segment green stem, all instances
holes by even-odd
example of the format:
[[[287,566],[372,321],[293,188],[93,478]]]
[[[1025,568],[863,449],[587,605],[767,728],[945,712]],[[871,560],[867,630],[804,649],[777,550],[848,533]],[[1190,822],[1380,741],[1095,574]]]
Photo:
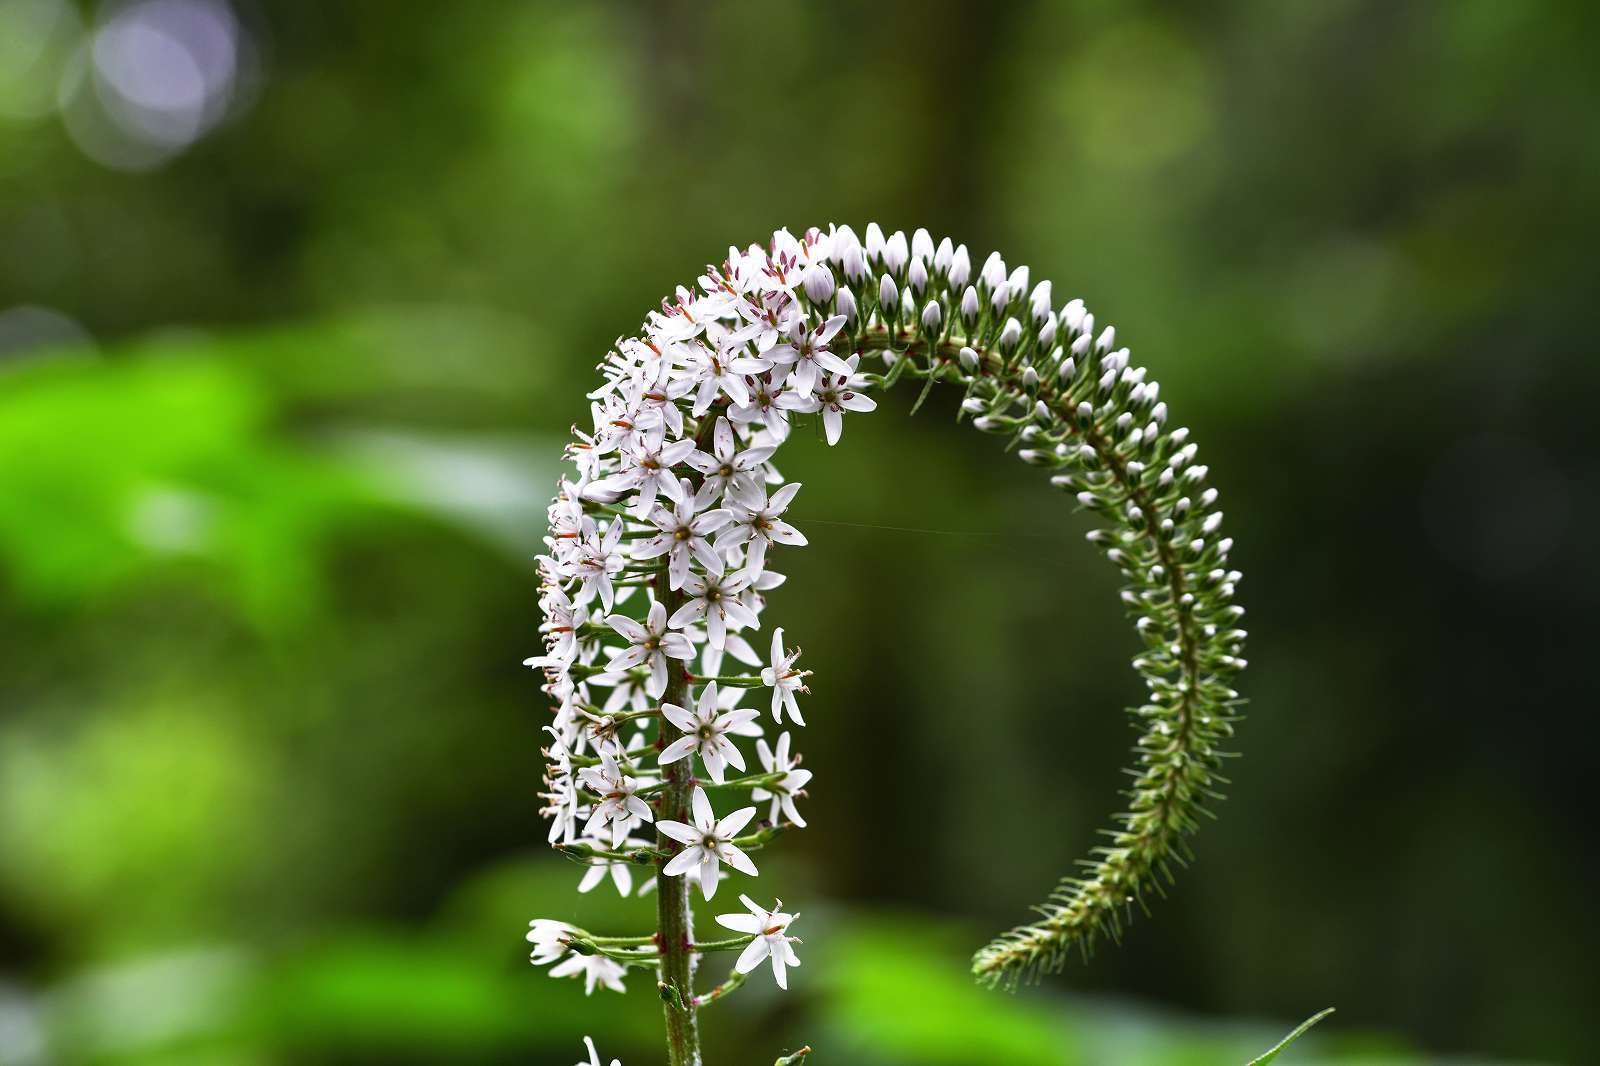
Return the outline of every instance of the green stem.
[[[751,935],[740,936],[721,940],[695,943],[692,949],[697,953],[705,953],[717,951],[727,951],[745,947],[755,938]]]
[[[707,676],[693,675],[690,682],[695,685],[701,685],[712,682],[726,686],[745,687],[758,687],[765,684],[759,675],[743,675]]]
[[[717,1001],[738,988],[746,982],[748,976],[735,970],[731,972],[727,979],[704,994],[694,997],[695,1007],[701,1007]]]
[[[670,877],[662,873],[657,876],[658,941],[660,953],[660,982],[669,988],[663,999],[669,1066],[701,1066],[700,1041],[692,986],[695,968],[693,918],[690,900],[691,879],[682,875]],[[693,785],[689,759],[681,759],[666,766],[655,819],[692,823],[690,804]],[[689,707],[689,684],[681,668],[673,670],[662,702]],[[664,559],[655,590],[669,617],[684,601],[681,590],[671,590]],[[659,742],[664,749],[684,735],[664,716],[659,721]],[[671,855],[681,846],[657,829],[657,847]]]

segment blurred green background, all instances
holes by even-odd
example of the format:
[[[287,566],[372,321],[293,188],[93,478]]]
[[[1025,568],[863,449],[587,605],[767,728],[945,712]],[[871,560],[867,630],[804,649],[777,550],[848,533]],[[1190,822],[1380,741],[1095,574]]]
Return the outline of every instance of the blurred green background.
[[[908,420],[909,394],[826,450],[806,432],[787,451],[811,548],[777,560],[792,577],[772,606],[816,673],[802,747],[814,772],[811,827],[764,854],[762,886],[800,909],[804,964],[785,997],[760,980],[706,1016],[711,1063],[755,1063],[809,1041],[823,1063],[1238,1064],[1326,1004],[1341,1010],[1296,1049],[1295,1062],[1594,1061],[1599,927],[1588,910],[1600,866],[1585,798],[1593,761],[1596,462],[1594,285],[1600,174],[1600,7],[1513,0],[1140,3],[326,3],[310,0],[0,1],[0,1064],[572,1063],[586,1031],[631,1066],[659,1061],[659,1006],[647,981],[593,998],[526,965],[525,922],[546,915],[618,932],[649,925],[652,903],[573,893],[578,871],[544,851],[536,797],[543,698],[520,660],[538,647],[533,560],[562,440],[609,342],[726,248],[786,225],[924,226],[1030,267],[1113,323],[1203,447],[1237,541],[1253,660],[1231,796],[1173,893],[1115,949],[1015,997],[971,987],[967,952],[1026,913],[1104,824],[1122,778],[1135,643],[1069,501],[954,421],[948,396]]]

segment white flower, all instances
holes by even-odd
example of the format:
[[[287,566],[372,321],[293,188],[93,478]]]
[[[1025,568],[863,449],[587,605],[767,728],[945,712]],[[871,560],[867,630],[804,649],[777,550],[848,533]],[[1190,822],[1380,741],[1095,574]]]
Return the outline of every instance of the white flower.
[[[772,911],[762,908],[747,896],[742,895],[741,900],[751,913],[718,915],[716,921],[730,930],[755,936],[736,961],[735,968],[741,974],[748,974],[765,959],[771,958],[774,976],[779,988],[787,989],[786,968],[801,964],[791,945],[798,940],[787,935],[787,928],[799,915],[781,912],[781,900]]]
[[[758,424],[766,428],[775,441],[781,441],[787,437],[789,430],[787,418],[783,411],[783,400],[787,393],[783,387],[788,374],[788,367],[779,366],[767,375],[752,378],[752,390],[749,404],[732,408],[730,414],[731,418],[742,425]]]
[[[601,829],[609,824],[611,831],[611,847],[616,849],[635,826],[651,820],[652,814],[648,805],[636,795],[636,780],[624,773],[610,752],[602,753],[600,765],[586,768],[579,775],[583,785],[600,796],[584,828],[586,835],[598,837]]]
[[[666,819],[656,821],[657,830],[686,846],[666,864],[662,871],[664,876],[678,876],[698,867],[698,874],[704,897],[709,900],[714,895],[722,861],[748,876],[757,876],[757,869],[745,853],[731,842],[756,814],[756,808],[752,806],[741,808],[718,821],[703,788],[696,786],[692,792],[693,825]]]
[[[529,959],[535,965],[548,965],[559,960],[567,953],[569,937],[577,931],[575,927],[562,922],[549,919],[535,919],[530,922],[530,930],[526,935],[526,940],[535,945]]]
[[[553,845],[559,841],[569,843],[576,837],[579,808],[579,800],[576,785],[565,762],[559,765],[553,766],[547,776],[547,782],[553,790],[543,795],[552,802],[540,812],[551,818],[551,827],[548,834],[548,842]]]
[[[718,534],[715,544],[717,550],[725,552],[730,547],[748,543],[745,567],[752,578],[761,575],[768,546],[773,542],[803,547],[808,541],[799,529],[780,519],[800,487],[800,483],[788,483],[768,498],[764,486],[743,487],[727,501],[733,520]]]
[[[695,372],[700,384],[692,411],[697,417],[708,411],[720,390],[735,404],[741,406],[749,402],[749,392],[744,380],[746,376],[766,371],[773,365],[770,359],[728,355],[701,347],[698,356],[699,364]]]
[[[668,682],[668,657],[684,660],[691,659],[695,651],[685,634],[670,631],[665,606],[658,600],[651,605],[645,624],[621,614],[610,614],[606,620],[612,629],[629,641],[631,646],[616,654],[605,667],[609,673],[618,673],[646,663],[649,670],[648,692],[654,698],[664,693]]]
[[[733,428],[727,418],[719,417],[714,427],[711,455],[697,450],[685,460],[705,477],[700,491],[713,493],[713,498],[724,496],[736,484],[756,485],[760,483],[759,469],[771,456],[776,449],[772,447],[752,447],[737,451]],[[787,425],[779,414],[779,421],[787,430]]]
[[[595,862],[587,868],[578,886],[579,893],[586,894],[599,885],[608,875],[620,896],[626,898],[632,890],[633,878],[630,862],[618,860],[604,860]],[[623,841],[622,846],[648,846],[645,841],[630,838]]]
[[[682,494],[671,509],[657,506],[648,519],[661,531],[658,535],[634,547],[632,553],[635,559],[643,560],[668,555],[669,586],[673,589],[681,588],[689,571],[691,557],[699,560],[704,567],[713,568],[721,567],[721,557],[713,550],[708,537],[731,519],[731,513],[724,509],[704,510],[719,493],[708,481],[698,492],[690,492],[688,481],[681,482]]]
[[[565,592],[556,586],[546,589],[541,604],[546,620],[539,628],[546,634],[547,655],[525,659],[523,664],[531,667],[554,666],[566,666],[572,662],[578,652],[577,631],[587,620],[587,608],[574,606]]]
[[[762,670],[761,677],[763,684],[772,688],[772,713],[775,720],[781,722],[785,708],[794,722],[802,726],[806,724],[799,713],[795,692],[809,692],[803,681],[810,671],[795,670],[795,663],[801,653],[799,648],[786,654],[783,645],[783,628],[774,630],[770,665]]]
[[[575,1066],[602,1066],[595,1045],[590,1037],[585,1036],[584,1040],[589,1056],[588,1061],[575,1064]],[[620,1060],[614,1058],[611,1062],[610,1066],[621,1066]]]
[[[810,770],[795,769],[799,759],[790,757],[790,734],[786,731],[780,735],[775,752],[763,738],[757,742],[758,756],[766,773],[784,773],[783,778],[766,788],[752,789],[751,798],[758,801],[771,798],[771,808],[768,820],[776,824],[781,821],[780,814],[785,816],[795,825],[803,828],[807,825],[795,806],[795,798],[814,775]]]
[[[620,549],[623,529],[621,519],[614,519],[603,536],[595,529],[591,529],[581,542],[573,557],[572,570],[582,583],[575,602],[581,606],[598,594],[603,609],[609,612],[615,599],[611,576],[621,570],[624,564]]]
[[[682,492],[678,478],[672,472],[672,467],[684,461],[695,449],[693,438],[668,443],[644,441],[638,447],[625,449],[620,454],[620,468],[617,473],[594,484],[593,489],[606,493],[633,491],[637,493],[632,513],[639,518],[645,517],[653,508],[658,492],[676,500]]]
[[[798,318],[790,328],[787,344],[775,346],[766,356],[778,365],[794,365],[789,379],[800,393],[809,395],[821,369],[848,374],[844,361],[829,351],[827,346],[847,322],[844,315],[836,315],[808,329],[802,320]]]
[[[686,734],[661,751],[657,764],[664,766],[697,752],[714,782],[721,784],[725,779],[725,766],[730,763],[742,772],[746,767],[743,755],[727,736],[729,732],[759,735],[759,726],[753,734],[740,729],[758,717],[757,711],[735,708],[719,709],[717,685],[714,681],[704,685],[694,712],[672,704],[662,704],[662,712],[666,719]]]
[[[831,446],[837,443],[842,433],[842,415],[845,410],[864,412],[874,410],[878,404],[860,391],[866,385],[865,380],[854,372],[859,362],[859,356],[853,355],[845,362],[850,372],[846,374],[828,373],[808,397],[793,392],[779,398],[779,406],[789,409],[804,412],[821,411],[827,443]]]
[[[687,576],[683,590],[688,599],[672,614],[669,625],[681,628],[703,619],[706,626],[708,641],[713,648],[725,648],[729,628],[759,627],[759,617],[738,597],[751,582],[747,571],[725,576],[719,568],[702,575],[691,573]]]
[[[591,995],[598,985],[622,994],[626,991],[622,981],[627,969],[621,962],[599,954],[587,955],[573,954],[550,970],[550,976],[556,978],[582,975],[585,982],[585,995]]]

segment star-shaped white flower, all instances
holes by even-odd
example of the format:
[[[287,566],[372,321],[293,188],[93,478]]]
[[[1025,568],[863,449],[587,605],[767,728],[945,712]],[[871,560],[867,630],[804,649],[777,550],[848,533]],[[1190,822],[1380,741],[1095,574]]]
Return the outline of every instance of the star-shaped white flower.
[[[865,380],[854,372],[859,362],[859,356],[853,355],[846,361],[849,373],[827,373],[809,396],[797,392],[786,393],[776,400],[780,407],[805,413],[821,411],[826,439],[829,446],[836,445],[842,434],[842,417],[844,411],[868,412],[876,409],[876,402],[861,391],[865,386]]]
[[[783,628],[774,630],[771,654],[771,665],[761,670],[762,683],[772,689],[772,713],[775,720],[781,722],[785,709],[796,724],[804,726],[805,722],[799,712],[795,692],[810,693],[803,680],[811,672],[796,669],[795,664],[801,652],[799,648],[786,653],[783,644]]]
[[[599,837],[602,830],[609,826],[612,849],[617,848],[633,828],[652,819],[651,808],[636,794],[637,784],[634,778],[624,773],[611,753],[601,753],[599,765],[585,768],[580,775],[581,783],[599,797],[584,828],[586,835]]]
[[[731,842],[756,814],[756,807],[744,807],[718,820],[704,790],[697,786],[691,795],[693,825],[666,819],[656,821],[657,830],[686,846],[662,869],[663,876],[679,876],[696,869],[705,899],[710,899],[715,894],[721,863],[725,862],[734,869],[749,876],[756,876],[758,871],[749,857]]]
[[[530,929],[525,938],[534,945],[529,961],[535,965],[548,965],[557,961],[567,954],[569,939],[573,933],[577,932],[576,928],[565,923],[549,919],[535,919],[530,922]]]
[[[726,395],[733,404],[741,406],[749,402],[749,391],[745,381],[746,376],[766,371],[773,365],[769,359],[737,355],[733,352],[721,352],[702,346],[698,350],[695,373],[700,385],[693,407],[693,413],[697,418],[708,411],[720,391]]]
[[[759,715],[756,711],[734,707],[726,709],[719,707],[717,684],[711,681],[703,687],[694,712],[672,704],[663,704],[661,710],[666,719],[685,734],[662,751],[657,764],[664,766],[697,752],[711,778],[720,785],[725,779],[725,767],[730,763],[742,772],[746,767],[743,755],[726,734],[760,735],[759,726],[752,732],[746,727]]]
[[[547,620],[540,626],[547,643],[547,655],[524,659],[524,665],[536,668],[547,666],[568,666],[578,653],[577,631],[587,620],[587,607],[575,606],[564,591],[558,587],[552,586],[544,590],[540,605]]]
[[[742,895],[741,900],[751,913],[718,915],[716,921],[730,930],[755,936],[736,961],[735,968],[741,974],[748,974],[765,959],[770,957],[775,980],[780,988],[787,989],[786,967],[800,965],[792,946],[798,939],[787,935],[787,929],[799,915],[781,912],[781,900],[770,910],[762,908],[747,896]]]
[[[657,506],[648,519],[661,533],[634,546],[632,553],[635,559],[643,560],[668,555],[669,588],[680,589],[689,572],[691,557],[709,569],[721,569],[722,557],[713,549],[709,537],[731,519],[731,513],[725,509],[704,510],[720,493],[707,482],[697,491],[691,491],[687,480],[681,480],[682,494],[671,509]]]
[[[806,537],[794,526],[781,519],[800,487],[798,482],[783,485],[769,499],[763,486],[741,486],[727,503],[733,519],[717,535],[715,546],[721,552],[742,544],[747,545],[745,568],[752,580],[762,574],[767,549],[773,543],[802,546],[808,543]]]
[[[598,986],[621,993],[626,991],[622,981],[627,969],[623,963],[600,954],[586,955],[573,954],[550,970],[550,976],[556,978],[581,975],[585,982],[585,995],[591,995]]]
[[[624,563],[620,548],[623,530],[621,518],[616,518],[602,535],[597,529],[590,529],[582,539],[571,561],[572,572],[583,582],[573,602],[582,606],[598,595],[603,609],[610,612],[614,601],[614,590],[611,577],[622,569]]]
[[[617,473],[594,484],[593,489],[607,494],[632,491],[636,493],[631,513],[638,518],[644,518],[653,509],[658,493],[676,501],[682,492],[679,480],[671,469],[686,459],[695,449],[694,439],[688,439],[671,442],[646,440],[635,447],[622,449],[620,467]]]
[[[785,397],[790,395],[784,388],[788,373],[788,367],[777,367],[768,374],[751,379],[753,383],[749,401],[745,404],[733,407],[729,413],[732,420],[746,426],[754,424],[765,428],[774,441],[783,441],[788,435],[790,426],[784,410]]]
[[[697,621],[704,621],[709,642],[713,648],[725,648],[729,628],[760,628],[759,617],[739,597],[751,581],[747,571],[724,576],[719,567],[701,575],[691,572],[685,579],[683,590],[688,599],[672,614],[669,624],[674,627],[683,628]]]
[[[668,657],[684,660],[692,659],[694,652],[693,646],[682,632],[672,632],[664,605],[656,600],[651,606],[645,623],[620,614],[610,614],[606,620],[613,630],[630,642],[630,647],[615,654],[606,666],[607,673],[618,673],[642,664],[647,665],[649,672],[648,692],[655,699],[664,693],[668,682]]]
[[[787,343],[775,346],[765,354],[767,358],[777,365],[793,365],[789,382],[801,395],[809,395],[822,371],[830,371],[848,376],[851,371],[845,362],[828,350],[828,345],[846,323],[845,315],[836,315],[808,329],[803,319],[797,317],[790,327]]]
[[[757,742],[758,756],[766,774],[781,773],[785,775],[772,785],[752,790],[751,798],[759,802],[766,799],[772,800],[768,819],[776,825],[781,821],[780,815],[785,816],[795,825],[803,828],[807,824],[796,809],[795,800],[813,775],[811,770],[797,769],[798,757],[790,758],[790,734],[786,731],[780,735],[775,751],[762,739]]]
[[[713,492],[713,498],[723,497],[734,483],[759,484],[761,479],[759,469],[771,456],[776,449],[772,447],[751,447],[737,451],[735,434],[728,419],[720,416],[713,428],[712,453],[697,451],[688,456],[686,461],[704,476],[701,491]]]
[[[609,877],[621,897],[627,898],[633,889],[633,876],[630,862],[618,860],[600,860],[588,866],[578,885],[578,893],[587,894]],[[642,839],[625,838],[618,847],[645,847],[650,845]]]

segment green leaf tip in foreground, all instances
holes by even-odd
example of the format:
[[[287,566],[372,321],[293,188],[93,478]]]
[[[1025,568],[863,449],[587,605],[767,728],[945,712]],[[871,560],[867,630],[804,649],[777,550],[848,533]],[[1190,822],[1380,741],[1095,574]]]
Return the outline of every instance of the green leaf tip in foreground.
[[[1333,1013],[1336,1009],[1331,1007],[1321,1011],[1309,1018],[1292,1031],[1280,1042],[1262,1055],[1250,1061],[1246,1066],[1262,1066],[1275,1060],[1277,1056],[1324,1018]]]

